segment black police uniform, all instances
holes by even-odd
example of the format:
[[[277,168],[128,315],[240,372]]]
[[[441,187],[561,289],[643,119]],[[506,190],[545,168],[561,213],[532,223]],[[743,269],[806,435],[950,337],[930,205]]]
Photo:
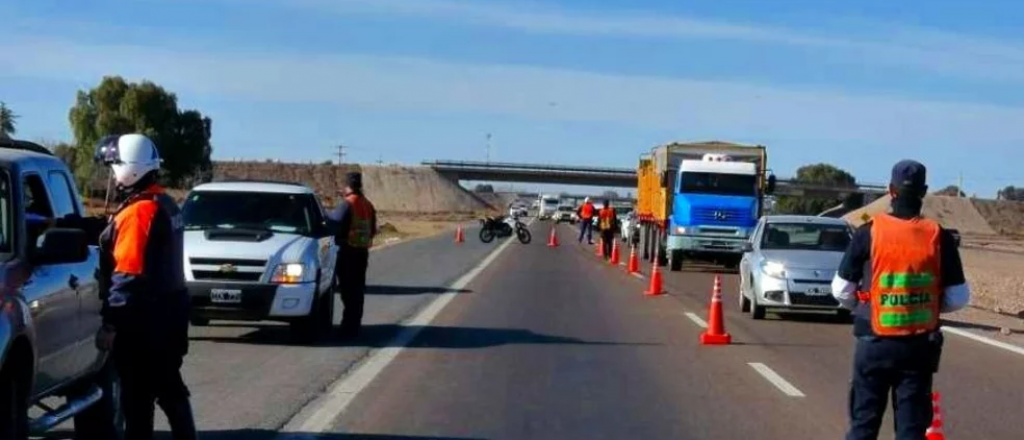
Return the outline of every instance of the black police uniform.
[[[152,438],[155,403],[159,405],[166,415],[175,440],[191,440],[196,438],[196,430],[189,398],[190,394],[179,371],[188,349],[188,297],[185,284],[183,262],[183,229],[180,211],[176,203],[157,186],[152,185],[128,198],[119,208],[113,219],[100,237],[102,282],[104,294],[103,319],[105,325],[116,330],[112,353],[121,382],[121,402],[126,424],[125,440],[148,440]]]
[[[897,440],[925,440],[924,434],[932,420],[932,376],[937,372],[942,345],[942,334],[937,330],[923,335],[900,337],[882,337],[875,335],[872,325],[870,303],[858,302],[854,312],[854,334],[857,339],[849,398],[850,426],[846,440],[877,440],[890,393],[893,399]],[[857,228],[836,276],[848,282],[869,285],[872,241],[872,222]],[[949,231],[942,229],[940,233],[940,285],[942,289],[966,284],[963,268],[954,237]],[[912,187],[925,188],[924,166],[915,162],[905,161],[897,164],[893,171],[893,183],[898,187],[910,183]],[[920,216],[923,201],[918,197],[897,197],[893,199],[891,216],[902,219],[909,219]]]

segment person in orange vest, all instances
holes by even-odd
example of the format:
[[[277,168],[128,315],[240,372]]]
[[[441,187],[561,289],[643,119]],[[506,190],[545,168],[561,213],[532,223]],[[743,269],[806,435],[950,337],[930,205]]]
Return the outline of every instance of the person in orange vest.
[[[594,206],[588,196],[577,210],[577,215],[580,220],[580,231],[578,241],[581,244],[585,235],[589,244],[593,245],[592,234],[593,226]]]
[[[841,306],[854,311],[854,334],[857,338],[849,402],[850,423],[846,440],[874,440],[878,437],[889,395],[893,396],[896,440],[922,440],[933,419],[931,395],[933,375],[938,371],[943,341],[938,315],[961,309],[969,303],[970,295],[954,235],[934,221],[920,216],[926,191],[926,167],[917,161],[905,160],[894,165],[888,191],[892,199],[892,213],[877,215],[855,232],[832,283],[833,295]]]
[[[599,212],[598,219],[598,226],[602,239],[603,250],[602,252],[603,256],[606,260],[610,258],[615,238],[615,234],[617,217],[615,209],[611,206],[609,200],[606,199],[602,208]]]
[[[373,204],[364,196],[361,173],[353,172],[346,175],[347,183],[343,193],[344,199],[330,215],[331,219],[338,223],[335,235],[335,241],[339,248],[335,269],[335,273],[344,309],[340,329],[342,337],[350,338],[358,336],[361,326],[369,251],[377,231],[377,215]]]

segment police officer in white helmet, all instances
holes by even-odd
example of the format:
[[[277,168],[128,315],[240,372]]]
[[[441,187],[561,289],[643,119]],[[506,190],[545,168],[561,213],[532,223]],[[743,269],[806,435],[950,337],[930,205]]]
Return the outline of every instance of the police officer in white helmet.
[[[192,440],[196,438],[196,430],[187,388],[179,371],[188,348],[188,296],[185,284],[183,262],[183,230],[180,209],[157,182],[161,160],[154,142],[139,133],[104,137],[98,144],[95,160],[111,167],[122,201],[100,238],[101,259],[100,280],[105,299],[103,309],[103,326],[95,341],[101,350],[111,350],[122,385],[121,402],[126,424],[125,440],[150,440],[153,436],[153,420],[156,403],[167,416],[174,440]]]

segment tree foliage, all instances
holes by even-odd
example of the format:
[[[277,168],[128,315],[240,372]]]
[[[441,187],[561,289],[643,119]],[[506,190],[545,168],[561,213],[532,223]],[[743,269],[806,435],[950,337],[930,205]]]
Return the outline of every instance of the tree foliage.
[[[1002,189],[997,192],[997,199],[1003,200],[1024,201],[1024,187],[1015,187],[1011,185],[1006,187]]]
[[[797,171],[794,181],[801,184],[835,187],[856,187],[856,178],[846,171],[832,165],[823,163],[801,166]],[[775,205],[776,212],[780,214],[792,214],[815,215],[844,202],[839,198],[817,198],[790,196],[779,196]]]
[[[7,104],[0,100],[0,138],[8,138],[17,133],[16,122],[19,116],[13,112],[14,111],[5,105]]]
[[[615,199],[619,198],[619,196],[617,192],[612,190],[607,190],[602,193],[602,197],[604,198]]]
[[[212,120],[195,110],[182,110],[178,108],[176,95],[149,81],[129,82],[118,76],[108,76],[103,78],[98,86],[90,90],[77,92],[76,103],[68,113],[75,140],[74,169],[84,188],[88,187],[94,170],[91,159],[95,143],[105,135],[136,133],[144,134],[154,141],[163,160],[163,179],[166,184],[174,186],[188,185],[200,181],[208,180],[212,173],[210,136]]]
[[[966,193],[959,189],[958,185],[949,185],[933,193],[933,194],[937,195],[959,197],[967,197]]]

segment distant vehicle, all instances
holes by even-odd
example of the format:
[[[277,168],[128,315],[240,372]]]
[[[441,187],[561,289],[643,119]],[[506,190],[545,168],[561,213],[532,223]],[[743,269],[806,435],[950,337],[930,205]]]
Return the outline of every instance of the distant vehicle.
[[[37,144],[0,138],[0,242],[0,267],[2,271],[4,292],[0,294],[0,439],[24,439],[30,434],[38,436],[74,417],[75,439],[105,438],[104,428],[122,429],[119,393],[120,385],[110,357],[95,346],[93,338],[102,325],[101,309],[103,302],[97,277],[100,265],[97,237],[107,223],[104,217],[87,217],[72,175],[64,162]],[[29,411],[34,405],[39,411]]]
[[[765,196],[774,192],[775,177],[766,172],[767,155],[765,146],[748,146],[722,142],[705,142],[700,143],[674,143],[657,147],[640,159],[638,170],[638,208],[641,225],[641,254],[647,256],[657,252],[659,259],[658,264],[668,264],[673,272],[681,270],[684,258],[714,262],[732,268],[739,264],[743,246],[763,212]]]
[[[832,294],[831,283],[854,231],[849,224],[841,219],[812,216],[771,215],[762,217],[757,224],[749,242],[744,245],[744,253],[740,265],[740,309],[755,319],[763,319],[767,308],[778,309],[800,310],[804,309],[835,310],[839,315],[848,316],[850,311],[840,308]]]
[[[526,205],[518,203],[512,203],[509,208],[509,216],[515,216],[524,217],[528,216],[528,210]]]
[[[556,213],[554,216],[554,220],[558,223],[566,222],[574,224],[576,222],[576,218],[575,207],[567,205],[562,205],[557,207]]]
[[[620,224],[620,235],[623,242],[630,244],[639,244],[639,224],[637,221],[636,213],[631,210],[618,215]]]
[[[540,205],[538,212],[538,218],[541,220],[548,220],[553,218],[559,204],[559,197],[555,195],[546,194],[548,195],[541,195],[539,199]]]
[[[195,187],[186,197],[182,210],[185,227],[185,268],[187,284],[193,306],[192,325],[205,325],[212,319],[257,321],[268,320],[288,322],[296,336],[303,340],[311,340],[327,334],[333,325],[335,279],[334,270],[337,251],[332,228],[319,199],[310,188],[300,184],[244,181],[207,183]]]

